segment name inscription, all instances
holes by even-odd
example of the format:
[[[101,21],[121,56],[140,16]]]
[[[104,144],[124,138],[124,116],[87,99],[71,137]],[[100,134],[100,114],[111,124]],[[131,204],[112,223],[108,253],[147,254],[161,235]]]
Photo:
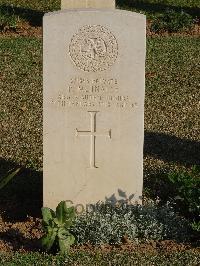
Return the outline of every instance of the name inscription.
[[[109,78],[111,79],[103,78],[92,79],[84,78],[77,77],[70,80],[70,83],[65,92],[58,93],[58,95],[51,99],[51,104],[57,107],[64,108],[74,108],[72,107],[81,108],[101,108],[99,107],[108,108],[117,108],[134,110],[138,105],[136,101],[134,100],[133,96],[120,94],[120,90],[118,84],[117,79]]]

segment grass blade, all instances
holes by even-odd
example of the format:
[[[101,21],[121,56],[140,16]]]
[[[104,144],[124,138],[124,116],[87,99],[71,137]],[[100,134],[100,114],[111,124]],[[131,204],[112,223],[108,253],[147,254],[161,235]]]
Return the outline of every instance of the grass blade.
[[[0,189],[4,188],[8,183],[10,180],[14,178],[21,169],[22,168],[17,168],[17,169],[1,179],[0,180]]]

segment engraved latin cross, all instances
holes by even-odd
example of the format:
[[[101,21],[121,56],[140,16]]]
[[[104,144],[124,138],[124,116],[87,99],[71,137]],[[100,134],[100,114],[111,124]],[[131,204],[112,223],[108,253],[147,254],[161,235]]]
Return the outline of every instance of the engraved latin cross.
[[[109,131],[105,132],[97,132],[96,129],[96,118],[98,111],[88,111],[88,112],[90,115],[90,131],[78,131],[80,130],[76,129],[76,136],[89,136],[91,141],[90,148],[90,168],[93,169],[98,168],[96,165],[95,159],[96,155],[96,137],[107,137],[111,138],[111,128]]]

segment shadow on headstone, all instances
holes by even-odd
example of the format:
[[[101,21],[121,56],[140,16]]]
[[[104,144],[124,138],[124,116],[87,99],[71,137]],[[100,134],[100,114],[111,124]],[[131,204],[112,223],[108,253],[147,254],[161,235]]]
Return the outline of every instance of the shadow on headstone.
[[[118,194],[116,195],[115,193],[110,196],[111,197],[106,197],[105,200],[105,204],[110,204],[114,205],[126,203],[128,204],[132,204],[133,202],[133,204],[137,202],[137,199],[136,201],[134,200],[135,196],[135,194],[127,195],[128,194],[124,191],[120,189],[118,189]],[[139,200],[140,202],[142,201],[142,197],[139,196]]]
[[[4,188],[0,190],[0,213],[3,218],[8,221],[18,221],[26,219],[27,216],[39,217],[41,215],[42,199],[42,173],[31,169],[27,169],[22,167],[20,171]],[[6,175],[11,169],[15,169],[21,167],[10,161],[7,161],[3,159],[0,159],[0,178]]]

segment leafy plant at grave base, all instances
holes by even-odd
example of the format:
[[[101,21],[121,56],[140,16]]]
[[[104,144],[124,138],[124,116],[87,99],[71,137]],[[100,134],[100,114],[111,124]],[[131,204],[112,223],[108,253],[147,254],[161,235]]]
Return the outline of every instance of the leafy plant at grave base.
[[[46,207],[42,208],[43,224],[43,228],[45,232],[45,234],[41,239],[41,244],[43,248],[47,251],[50,251],[53,247],[60,250],[61,254],[65,254],[68,253],[70,246],[74,243],[75,239],[73,235],[70,231],[70,227],[72,226],[74,218],[75,218],[75,211],[74,207],[67,207],[67,205],[65,201],[61,201],[58,205],[55,212],[51,209]]]
[[[162,240],[167,239],[174,239],[178,241],[184,241],[190,239],[190,227],[187,221],[183,218],[177,215],[172,207],[168,204],[164,206],[159,206],[152,202],[145,205],[130,205],[123,203],[118,206],[114,206],[110,204],[98,204],[92,212],[88,212],[76,217],[74,225],[71,229],[74,235],[76,235],[77,244],[89,243],[94,245],[107,244],[120,244],[127,238],[132,241]]]
[[[4,188],[18,173],[21,169],[22,168],[17,168],[16,170],[12,171],[9,173],[4,177],[0,179],[0,190]]]
[[[177,32],[185,30],[191,28],[194,22],[192,16],[189,14],[183,11],[179,12],[174,11],[174,10],[169,9],[164,13],[166,14],[163,14],[154,19],[151,26],[151,30],[155,32],[169,31],[170,32]]]
[[[200,218],[200,168],[199,166],[195,166],[193,167],[192,167],[191,171],[186,171],[171,173],[168,175],[168,179],[170,182],[173,188],[172,195],[172,199],[176,202],[182,213],[183,213],[191,218],[196,220]]]

